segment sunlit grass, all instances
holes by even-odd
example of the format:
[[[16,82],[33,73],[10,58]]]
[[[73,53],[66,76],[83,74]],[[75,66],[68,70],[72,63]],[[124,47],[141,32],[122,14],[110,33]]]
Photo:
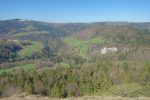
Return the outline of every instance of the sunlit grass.
[[[33,31],[31,32],[21,32],[14,35],[17,37],[22,37],[32,35],[42,35],[40,34],[44,35],[42,34],[48,34],[48,32],[46,31]]]
[[[30,42],[32,45],[23,46],[23,49],[19,51],[18,51],[17,55],[21,56],[22,57],[30,57],[34,54],[36,53],[40,53],[41,49],[42,51],[43,46],[41,42],[30,41]]]
[[[11,68],[4,68],[0,69],[0,75],[4,73],[12,72],[14,70],[19,70],[21,68],[25,69],[23,70],[28,70],[34,68],[35,68],[35,64],[24,64],[26,65],[15,66]]]
[[[80,55],[85,58],[87,58],[87,54],[88,48],[90,45],[97,44],[101,44],[103,41],[103,39],[99,37],[95,37],[90,39],[91,40],[80,40],[73,37],[66,37],[64,40],[66,44],[67,44],[74,47],[75,49],[79,51]]]

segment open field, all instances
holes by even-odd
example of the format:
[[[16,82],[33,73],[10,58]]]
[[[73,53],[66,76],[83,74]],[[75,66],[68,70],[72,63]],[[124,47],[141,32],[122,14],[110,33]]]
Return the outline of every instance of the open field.
[[[48,34],[48,32],[46,31],[34,31],[30,32],[21,32],[14,35],[19,38],[20,37],[22,37],[32,35],[41,35]]]
[[[90,45],[99,44],[101,44],[103,42],[103,38],[95,37],[92,38],[88,40],[80,40],[73,37],[66,37],[64,40],[66,44],[67,44],[75,48],[75,50],[79,51],[80,55],[85,58],[87,58],[87,54],[88,48]]]
[[[20,66],[22,65],[18,66],[16,66],[12,68],[7,68],[3,69],[5,68],[1,69],[0,70],[0,75],[6,72],[6,73],[10,72],[14,70],[21,69],[22,68],[26,70],[31,69],[35,67],[35,64],[26,64],[24,65]]]
[[[23,46],[23,49],[18,52],[17,54],[22,57],[31,57],[33,54],[38,53],[40,52],[43,47],[42,43],[40,42],[30,41],[30,42],[32,45]]]

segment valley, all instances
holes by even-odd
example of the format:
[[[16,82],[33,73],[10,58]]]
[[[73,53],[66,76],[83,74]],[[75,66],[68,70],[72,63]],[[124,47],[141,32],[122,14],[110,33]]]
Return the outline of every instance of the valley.
[[[149,32],[150,23],[116,22],[108,22],[86,23],[50,23],[30,20],[15,19],[7,20],[0,21],[0,98],[13,97],[13,95],[21,93],[27,93],[32,96],[33,95],[47,96],[51,98],[71,98],[76,97],[82,100],[82,96],[90,96],[97,99],[97,98],[92,96],[99,96],[98,98],[104,98],[101,96],[106,96],[110,97],[115,96],[122,100],[126,100],[126,98],[137,98],[144,97],[147,99],[150,95],[150,30]]]

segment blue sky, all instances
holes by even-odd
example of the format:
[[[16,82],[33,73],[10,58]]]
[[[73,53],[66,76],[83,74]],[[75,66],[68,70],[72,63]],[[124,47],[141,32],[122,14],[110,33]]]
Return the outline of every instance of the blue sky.
[[[111,21],[121,21],[140,22],[150,22],[150,0],[0,0],[0,20],[11,19],[17,18],[26,19],[36,20],[52,22],[92,22]]]

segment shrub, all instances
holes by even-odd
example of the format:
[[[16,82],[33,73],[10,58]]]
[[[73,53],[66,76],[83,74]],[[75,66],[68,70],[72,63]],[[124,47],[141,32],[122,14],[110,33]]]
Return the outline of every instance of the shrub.
[[[142,91],[142,86],[141,88],[140,84],[134,83],[130,84],[125,84],[117,85],[113,86],[110,90],[112,94],[124,97],[134,97],[141,96],[143,94]]]

